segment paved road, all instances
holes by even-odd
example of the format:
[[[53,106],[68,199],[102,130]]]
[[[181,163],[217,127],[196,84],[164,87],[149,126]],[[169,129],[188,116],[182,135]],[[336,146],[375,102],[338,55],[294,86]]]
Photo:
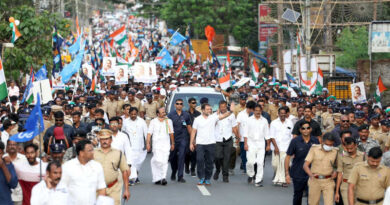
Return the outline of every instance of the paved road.
[[[141,170],[140,176],[141,184],[130,187],[131,193],[131,199],[126,204],[136,205],[141,204],[148,204],[171,205],[175,204],[196,205],[210,204],[237,205],[251,204],[272,205],[283,205],[292,204],[293,191],[292,186],[286,188],[272,186],[273,171],[271,165],[271,157],[267,155],[264,177],[264,187],[255,187],[253,184],[247,185],[247,176],[242,173],[236,165],[235,175],[230,177],[230,183],[223,183],[221,180],[217,181],[212,180],[212,185],[207,187],[201,191],[196,184],[198,179],[185,174],[186,183],[171,182],[170,177],[171,172],[169,169],[167,178],[168,186],[154,185],[152,182],[150,163],[151,154],[148,154]],[[208,192],[211,195],[203,195]],[[241,162],[238,158],[237,163]]]

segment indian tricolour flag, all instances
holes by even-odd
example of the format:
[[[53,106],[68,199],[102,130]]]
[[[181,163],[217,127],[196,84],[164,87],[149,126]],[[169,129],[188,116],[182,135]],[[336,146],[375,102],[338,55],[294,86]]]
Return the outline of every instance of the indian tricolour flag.
[[[21,34],[18,29],[15,23],[13,22],[11,26],[12,28],[12,36],[11,43],[14,43],[20,36],[21,38]]]
[[[5,99],[8,95],[7,87],[5,77],[2,61],[0,56],[0,100],[1,100]]]
[[[221,89],[225,90],[229,87],[231,86],[230,79],[230,74],[226,74],[228,75],[224,75],[220,76],[218,80],[220,85]]]
[[[253,59],[253,62],[251,67],[252,73],[252,79],[256,84],[258,80],[259,71],[260,73],[259,67],[255,59]]]
[[[381,78],[381,75],[380,77],[379,75],[377,84],[376,89],[376,91],[374,95],[376,102],[380,102],[381,98],[381,93],[385,91],[386,90],[388,89],[385,87]]]
[[[323,73],[321,69],[319,68],[318,67],[317,78],[317,79],[315,87],[314,94],[317,94],[318,95],[322,94],[323,84]]]
[[[184,66],[184,62],[186,61],[182,61],[182,62],[176,71],[176,77],[179,76],[183,68],[187,68]]]
[[[125,26],[122,26],[121,28],[117,30],[109,36],[111,38],[117,43],[120,45],[127,39],[126,30]],[[113,45],[113,41],[111,41],[111,46]]]
[[[25,91],[23,95],[23,99],[22,99],[21,103],[27,102],[27,104],[29,104],[33,103],[34,100],[33,89],[34,74],[35,73],[31,72],[30,79],[26,87]]]

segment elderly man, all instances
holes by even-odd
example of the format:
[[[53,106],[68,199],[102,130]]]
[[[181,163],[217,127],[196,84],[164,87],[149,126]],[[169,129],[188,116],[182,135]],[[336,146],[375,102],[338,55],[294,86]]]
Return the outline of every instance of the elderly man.
[[[60,183],[62,172],[61,163],[58,161],[53,161],[48,164],[46,171],[46,176],[44,180],[40,181],[37,185],[33,187],[31,197],[31,205],[44,205],[51,204],[66,205],[74,203],[70,201],[68,189],[64,184]]]
[[[151,150],[153,146],[153,156],[151,160],[151,165],[153,178],[153,182],[156,184],[167,185],[166,176],[168,168],[168,162],[170,151],[173,151],[175,146],[172,121],[166,117],[165,108],[159,108],[157,113],[158,117],[153,119],[150,124],[147,137],[146,146],[148,151],[152,151]],[[153,139],[150,138],[153,134]],[[151,140],[153,144],[151,145]]]

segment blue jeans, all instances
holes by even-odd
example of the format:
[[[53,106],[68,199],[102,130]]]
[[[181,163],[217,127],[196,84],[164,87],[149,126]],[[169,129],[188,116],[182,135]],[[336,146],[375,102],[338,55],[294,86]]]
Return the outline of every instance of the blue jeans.
[[[197,174],[199,179],[203,179],[210,180],[211,177],[213,172],[214,164],[215,150],[216,144],[210,144],[206,145],[196,145],[197,163]]]
[[[245,173],[246,171],[246,165],[247,161],[246,152],[244,148],[244,142],[240,142],[240,155],[242,162]]]

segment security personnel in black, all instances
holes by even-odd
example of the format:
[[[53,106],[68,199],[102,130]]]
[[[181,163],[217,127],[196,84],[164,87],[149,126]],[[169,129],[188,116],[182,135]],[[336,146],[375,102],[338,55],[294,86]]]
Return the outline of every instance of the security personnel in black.
[[[183,111],[183,106],[184,101],[181,99],[177,99],[175,102],[175,110],[173,110],[168,114],[168,118],[172,120],[174,132],[175,145],[175,149],[170,153],[169,160],[171,164],[172,173],[171,176],[171,180],[176,180],[176,172],[178,177],[178,182],[186,183],[183,176],[185,157],[187,150],[189,146],[189,133],[191,133],[191,124],[189,112]]]
[[[188,175],[191,171],[191,176],[194,177],[196,176],[195,168],[196,166],[196,152],[195,150],[192,152],[188,150],[187,154],[186,152],[185,163],[185,171]],[[196,110],[197,102],[195,98],[189,98],[188,100],[189,108],[188,112],[190,116],[190,120],[191,124],[190,125],[192,126],[194,121],[196,117],[200,116],[201,114],[200,112]]]
[[[61,163],[61,164],[63,163],[63,159],[65,152],[65,146],[63,144],[55,143],[50,145],[50,156],[49,160],[52,161],[57,161]]]

